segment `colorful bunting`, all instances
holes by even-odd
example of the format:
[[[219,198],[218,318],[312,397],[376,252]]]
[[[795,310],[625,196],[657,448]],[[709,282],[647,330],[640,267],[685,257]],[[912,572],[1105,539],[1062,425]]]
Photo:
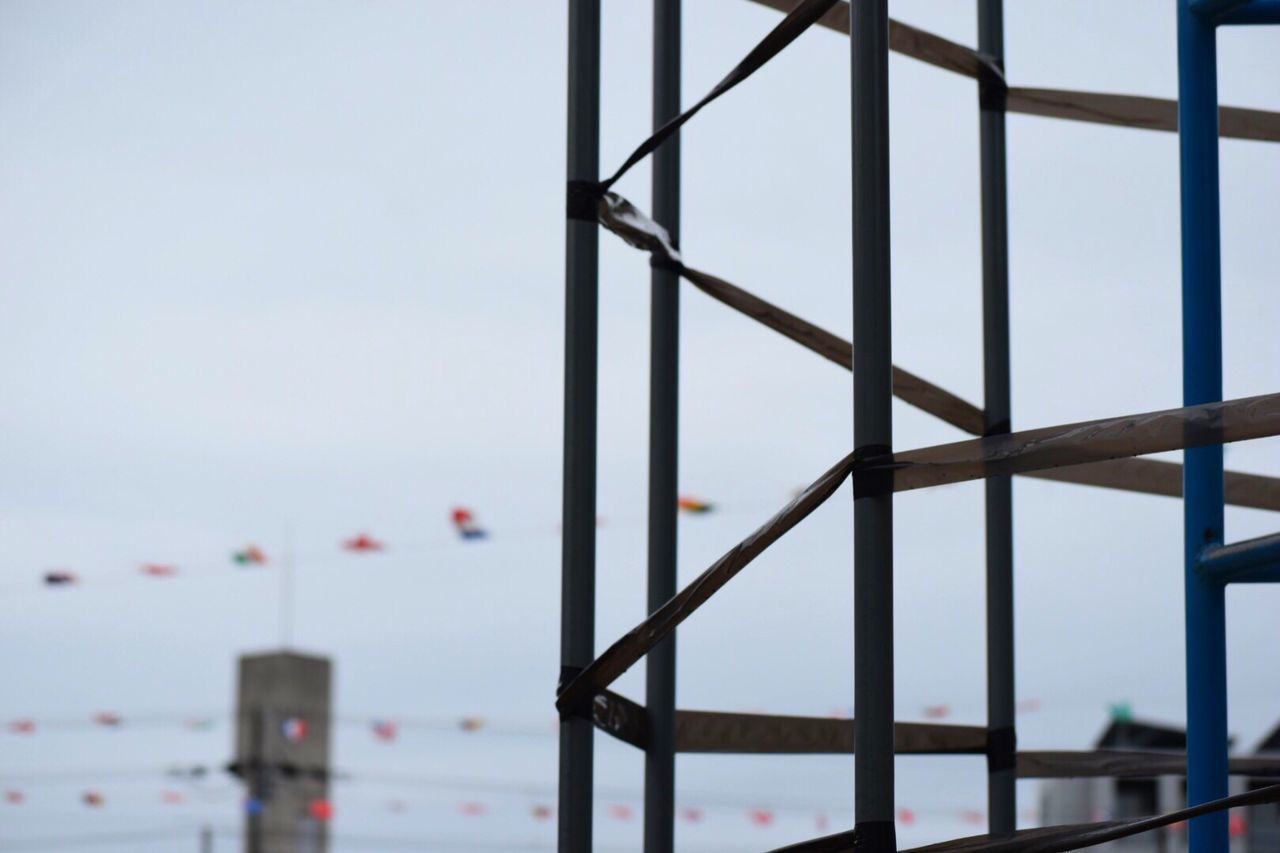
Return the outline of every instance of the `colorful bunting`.
[[[452,522],[460,537],[465,540],[486,539],[489,533],[476,522],[472,511],[464,507],[455,507],[452,511]]]
[[[25,794],[19,790],[6,790],[4,796],[5,802],[15,805],[21,805],[25,800]]]
[[[695,807],[682,807],[679,812],[681,819],[689,823],[700,823],[704,817],[704,813],[702,809]]]
[[[549,820],[554,814],[552,807],[545,804],[535,804],[531,809],[531,815],[536,820],[542,821]]]
[[[265,808],[264,802],[260,799],[255,797],[249,796],[244,801],[244,805],[245,813],[250,816],[256,816],[261,814]]]
[[[825,833],[828,829],[829,823],[828,818],[825,812],[818,812],[815,816],[815,828],[820,833]]]
[[[365,533],[361,533],[351,539],[347,540],[342,543],[342,547],[346,550],[354,552],[378,552],[385,549],[384,544]]]
[[[1041,710],[1042,704],[1040,700],[1036,698],[1020,700],[1015,705],[1016,713],[1026,713],[1035,712]]]
[[[970,809],[965,809],[960,812],[960,817],[964,822],[975,825],[982,825],[985,821],[985,814],[981,811]]]
[[[470,801],[459,804],[459,812],[468,816],[483,816],[487,811],[487,807],[484,803],[475,801]]]
[[[936,705],[932,706],[926,706],[923,710],[923,714],[926,719],[935,720],[946,719],[950,714],[950,707],[946,705]]]
[[[1244,813],[1236,808],[1229,811],[1228,826],[1228,830],[1230,838],[1237,838],[1245,836],[1248,830],[1247,821]]]
[[[160,578],[175,577],[178,573],[178,567],[168,564],[146,563],[139,567],[141,572],[149,576]]]
[[[168,805],[182,805],[185,801],[185,797],[181,792],[173,790],[166,790],[161,792],[161,802]]]
[[[317,799],[310,802],[308,810],[312,818],[318,821],[326,822],[332,820],[334,813],[334,807],[331,801],[324,799]]]
[[[677,503],[678,509],[683,512],[694,514],[703,514],[712,512],[715,505],[690,496],[679,496]]]
[[[750,810],[748,814],[749,819],[755,826],[766,827],[771,826],[775,820],[775,814],[772,810],[758,808]]]
[[[192,718],[185,721],[184,725],[188,730],[197,731],[205,731],[212,730],[214,726],[214,720],[210,718]]]
[[[73,572],[62,570],[53,570],[45,573],[44,578],[45,585],[52,586],[56,586],[73,585],[78,583],[78,578]]]
[[[85,805],[91,807],[102,807],[105,803],[105,797],[98,791],[91,790],[83,792],[82,800]]]
[[[11,721],[7,727],[14,733],[19,734],[33,734],[36,729],[36,722],[31,719],[24,718]]]
[[[374,720],[371,725],[372,733],[377,740],[384,742],[394,742],[398,735],[398,727],[395,722],[386,720]]]
[[[608,809],[610,816],[617,820],[624,821],[630,821],[634,815],[633,809],[628,805],[620,803],[610,804]]]
[[[914,824],[916,820],[916,814],[909,808],[902,807],[897,809],[896,816],[897,822],[905,826],[909,826]]]
[[[281,725],[281,731],[284,737],[291,743],[300,743],[306,740],[310,733],[310,725],[306,720],[300,717],[289,717],[284,720]]]
[[[485,721],[483,717],[474,716],[472,717],[465,717],[460,720],[459,726],[462,731],[467,732],[473,732],[478,731],[485,726]]]
[[[267,559],[265,553],[255,545],[251,544],[241,550],[233,552],[232,559],[234,563],[241,566],[256,565],[262,565],[266,563]]]
[[[124,721],[118,713],[107,711],[95,713],[93,717],[93,722],[98,725],[106,727],[120,727]]]

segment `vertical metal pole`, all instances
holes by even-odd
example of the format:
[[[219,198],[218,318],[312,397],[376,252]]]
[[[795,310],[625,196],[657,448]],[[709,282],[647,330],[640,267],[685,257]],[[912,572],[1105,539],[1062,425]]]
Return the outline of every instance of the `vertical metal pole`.
[[[892,452],[890,294],[888,51],[887,0],[859,0],[851,5],[853,252],[853,417],[854,447],[859,459],[885,458]],[[894,807],[893,636],[893,531],[891,478],[887,476],[855,476],[854,496],[855,690],[856,743],[855,762],[855,848],[868,853],[895,850]]]
[[[679,278],[672,270],[654,267],[651,273],[651,336],[648,535],[648,609],[651,613],[676,594],[679,347]],[[649,721],[649,739],[645,768],[644,850],[648,853],[671,853],[674,847],[676,637],[674,632],[648,654],[646,666],[646,703]],[[681,112],[681,0],[654,0],[653,125],[656,130]],[[653,215],[679,245],[680,149],[678,132],[654,152],[652,183]]]
[[[1183,398],[1186,405],[1222,400],[1222,360],[1216,39],[1212,23],[1195,15],[1188,0],[1178,0],[1179,119],[1183,309]],[[1225,607],[1223,586],[1202,576],[1196,567],[1203,548],[1223,542],[1224,510],[1223,455],[1221,445],[1184,450],[1185,598],[1188,744],[1188,804],[1195,804],[1228,795],[1227,755]],[[1228,815],[1222,812],[1193,819],[1190,825],[1190,853],[1217,853],[1228,848]]]
[[[570,191],[566,229],[566,274],[563,519],[561,629],[561,682],[592,661],[594,651],[597,383],[598,227],[592,216],[576,208]],[[569,0],[567,173],[569,181],[597,182],[599,167],[599,118],[600,0]],[[593,731],[590,719],[565,715],[560,723],[558,850],[589,853],[592,846]]]
[[[199,844],[200,853],[213,853],[214,848],[213,835],[213,830],[210,826],[205,826],[200,829]]]
[[[1014,679],[1014,620],[1011,477],[988,477],[985,482],[986,564],[986,605],[989,833],[999,836],[1012,834],[1016,828],[1016,754]],[[1005,105],[1003,80],[980,79],[980,142],[983,268],[984,434],[1007,434],[1011,429]],[[978,0],[978,46],[1004,70],[1003,0]]]

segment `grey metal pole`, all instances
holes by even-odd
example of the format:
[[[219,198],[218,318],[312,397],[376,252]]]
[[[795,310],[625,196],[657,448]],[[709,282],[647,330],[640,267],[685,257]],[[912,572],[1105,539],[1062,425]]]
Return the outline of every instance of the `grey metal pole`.
[[[1016,829],[1016,765],[1012,516],[1012,485],[1010,476],[988,478],[985,483],[988,754],[988,798],[989,832],[994,835],[1011,835]],[[980,140],[983,272],[984,421],[986,435],[1006,434],[1011,427],[1005,111],[1003,79],[989,73],[980,80]],[[1003,0],[978,0],[978,47],[1003,70]]]
[[[679,348],[679,278],[672,270],[655,267],[651,273],[651,334],[648,531],[648,609],[651,613],[676,594]],[[649,653],[646,666],[646,702],[649,724],[649,739],[645,768],[644,850],[648,853],[673,853],[674,837],[676,641],[674,633]],[[681,112],[681,0],[654,0],[653,125],[656,130]],[[680,142],[678,132],[654,152],[652,183],[653,214],[678,246],[680,202]]]
[[[205,826],[200,829],[199,844],[200,853],[213,853],[214,847],[214,837],[212,827]]]
[[[890,290],[888,50],[887,0],[860,0],[851,4],[853,252],[853,435],[856,457],[869,460],[888,456],[892,452]],[[893,530],[891,478],[886,476],[856,476],[854,489],[855,695],[855,848],[866,853],[896,850],[894,822],[893,617]]]
[[[565,356],[561,630],[561,683],[591,661],[594,653],[597,390],[598,229],[589,200],[584,204],[573,182],[596,182],[599,170],[600,0],[569,0],[567,176]],[[592,846],[593,731],[590,719],[566,714],[560,722],[559,799],[558,850],[589,853]]]

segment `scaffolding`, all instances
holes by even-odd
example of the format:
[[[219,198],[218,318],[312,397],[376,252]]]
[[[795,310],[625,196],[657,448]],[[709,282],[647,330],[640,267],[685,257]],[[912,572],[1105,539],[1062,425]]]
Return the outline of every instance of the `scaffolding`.
[[[889,19],[885,0],[753,0],[786,15],[706,97],[680,110],[681,0],[654,0],[653,132],[610,177],[601,181],[599,165],[600,1],[569,0],[564,497],[561,637],[559,850],[591,850],[594,728],[646,751],[644,850],[659,853],[674,850],[674,759],[677,753],[854,753],[856,822],[853,830],[794,845],[787,850],[896,851],[893,792],[894,753],[986,755],[988,782],[988,834],[922,848],[932,851],[1070,851],[1189,820],[1192,853],[1227,850],[1227,808],[1280,801],[1280,784],[1227,797],[1228,774],[1280,777],[1280,763],[1264,758],[1229,758],[1227,749],[1224,584],[1280,580],[1280,534],[1224,546],[1224,503],[1280,511],[1280,479],[1223,470],[1223,443],[1280,434],[1280,393],[1222,402],[1218,181],[1218,136],[1280,142],[1280,113],[1217,105],[1215,31],[1222,24],[1280,24],[1280,0],[1178,0],[1179,100],[1010,86],[1005,77],[1002,0],[978,0],[977,50]],[[1010,112],[1179,133],[1181,156],[1184,408],[1013,432],[1010,401],[1005,114]],[[1019,752],[1015,730],[1011,480],[1016,475],[1184,498],[1185,507],[1188,740],[1187,756],[1124,751]],[[852,69],[853,337],[849,342],[709,273],[687,266],[679,249],[680,127],[701,109],[741,83],[815,24],[850,36]],[[681,280],[853,373],[853,451],[682,590],[675,588],[679,284]],[[977,81],[980,141],[984,398],[982,409],[891,363],[889,234],[888,51],[894,51]],[[843,486],[851,478],[854,498],[855,715],[851,720],[676,710],[675,628],[749,563]],[[985,480],[987,709],[986,726],[896,723],[893,718],[893,496],[896,492],[976,479]],[[652,292],[648,525],[648,618],[597,656],[594,633],[598,235],[601,226],[650,255]],[[1016,830],[1016,779],[1064,776],[1148,776],[1187,773],[1189,808],[1143,819]],[[893,450],[890,397],[896,396],[975,438],[903,452]],[[611,189],[627,169],[652,154],[652,219]],[[647,659],[644,706],[609,690],[609,686],[640,659]],[[1185,450],[1185,466],[1138,457],[1170,450]]]

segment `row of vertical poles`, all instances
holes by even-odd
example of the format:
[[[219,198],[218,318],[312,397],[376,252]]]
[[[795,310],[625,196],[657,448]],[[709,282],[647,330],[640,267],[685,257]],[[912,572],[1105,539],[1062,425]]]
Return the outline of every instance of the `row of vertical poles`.
[[[597,389],[598,228],[594,218],[576,209],[570,190],[566,223],[566,284],[561,629],[561,680],[562,684],[594,658]],[[597,182],[599,169],[600,0],[569,0],[567,169],[568,181]],[[558,850],[589,853],[592,846],[593,731],[590,719],[566,714],[560,724]]]
[[[648,520],[648,612],[653,612],[677,593],[677,512],[679,349],[679,278],[673,270],[653,266],[651,276],[650,406]],[[644,842],[645,853],[671,853],[674,849],[676,636],[674,632],[652,650],[646,658],[646,705],[648,713],[649,738],[645,761]],[[654,0],[652,123],[655,131],[679,114],[681,99],[681,0]],[[652,206],[654,220],[667,229],[674,245],[679,246],[680,206],[680,136],[677,132],[653,153]]]
[[[1011,835],[1016,829],[1016,755],[1014,673],[1014,610],[1012,534],[1012,477],[1000,476],[985,479],[987,712],[988,716],[988,798],[989,832],[996,836]],[[1011,431],[1006,127],[1003,81],[987,77],[980,80],[979,103],[981,215],[983,290],[984,434],[1003,435]],[[978,0],[978,49],[988,56],[1002,73],[1004,64],[1003,0]]]
[[[853,335],[853,441],[856,458],[874,459],[892,453],[890,286],[888,56],[888,0],[860,0],[851,4]],[[896,849],[894,818],[893,587],[893,497],[890,479],[859,477],[854,479],[854,562],[855,768],[855,849],[869,853],[885,853]]]
[[[1216,44],[1214,24],[1193,12],[1191,0],[1178,0],[1179,133],[1181,201],[1183,396],[1184,406],[1222,400],[1222,348]],[[1184,561],[1188,745],[1188,805],[1228,796],[1228,751],[1226,686],[1225,589],[1221,584],[1198,573],[1198,560],[1205,547],[1222,544],[1224,535],[1223,451],[1221,445],[1184,450]],[[1189,836],[1191,853],[1217,853],[1228,848],[1228,814],[1224,811],[1192,819]]]

